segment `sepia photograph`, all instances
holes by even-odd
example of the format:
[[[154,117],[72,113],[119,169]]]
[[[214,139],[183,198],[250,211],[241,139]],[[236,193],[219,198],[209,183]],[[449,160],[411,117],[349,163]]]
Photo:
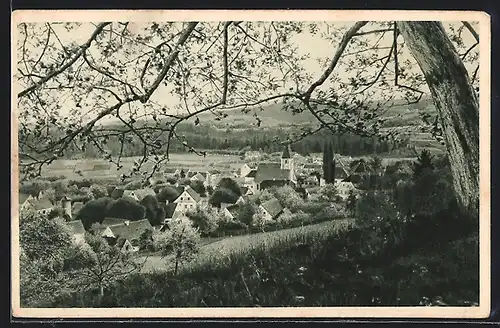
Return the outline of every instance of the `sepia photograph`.
[[[12,142],[11,151],[12,307],[14,316],[68,318],[89,317],[427,317],[484,318],[490,314],[490,17],[484,12],[301,10],[218,11],[214,10],[98,11],[20,11],[12,13]]]

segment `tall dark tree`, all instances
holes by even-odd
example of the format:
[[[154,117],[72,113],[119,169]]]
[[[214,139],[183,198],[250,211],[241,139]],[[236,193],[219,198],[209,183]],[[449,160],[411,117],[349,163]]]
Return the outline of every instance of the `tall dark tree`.
[[[324,177],[326,183],[332,183],[334,182],[335,174],[335,170],[333,158],[333,147],[331,142],[327,140],[324,144],[323,153],[323,179]]]
[[[434,168],[433,159],[431,154],[430,153],[427,149],[424,149],[418,157],[416,162],[414,164],[413,171],[413,175],[414,181],[418,179],[426,169],[433,170]]]

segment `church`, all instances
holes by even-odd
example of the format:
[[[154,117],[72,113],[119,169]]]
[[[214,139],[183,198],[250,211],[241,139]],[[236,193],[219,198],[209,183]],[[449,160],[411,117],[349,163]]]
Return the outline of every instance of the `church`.
[[[294,163],[290,146],[285,146],[284,150],[283,150],[280,163],[260,163],[254,173],[255,175],[254,182],[257,192],[272,187],[279,187],[287,185],[295,186],[297,182]]]

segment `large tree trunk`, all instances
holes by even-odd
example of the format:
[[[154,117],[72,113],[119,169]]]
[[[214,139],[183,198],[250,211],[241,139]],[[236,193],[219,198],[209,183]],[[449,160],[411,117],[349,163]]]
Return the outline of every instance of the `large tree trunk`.
[[[441,23],[437,22],[406,21],[396,23],[408,47],[421,69],[431,92],[439,117],[452,170],[454,186],[458,200],[464,208],[476,209],[479,198],[479,106],[477,96],[470,82],[466,68],[448,37]]]

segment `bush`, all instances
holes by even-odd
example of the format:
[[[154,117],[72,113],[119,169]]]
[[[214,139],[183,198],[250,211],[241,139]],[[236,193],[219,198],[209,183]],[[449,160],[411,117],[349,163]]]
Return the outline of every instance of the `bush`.
[[[221,221],[221,216],[218,211],[211,207],[207,208],[203,208],[197,207],[196,210],[187,212],[186,215],[192,222],[194,228],[198,229],[200,233],[204,236],[206,236],[218,229],[219,223],[220,219]]]
[[[96,199],[109,196],[108,192],[106,189],[106,187],[100,185],[94,184],[89,188],[89,191],[92,196],[92,198]]]
[[[290,186],[285,186],[278,188],[274,191],[274,195],[279,201],[282,206],[288,208],[291,212],[295,212],[299,210],[303,206],[304,202],[303,198]]]

